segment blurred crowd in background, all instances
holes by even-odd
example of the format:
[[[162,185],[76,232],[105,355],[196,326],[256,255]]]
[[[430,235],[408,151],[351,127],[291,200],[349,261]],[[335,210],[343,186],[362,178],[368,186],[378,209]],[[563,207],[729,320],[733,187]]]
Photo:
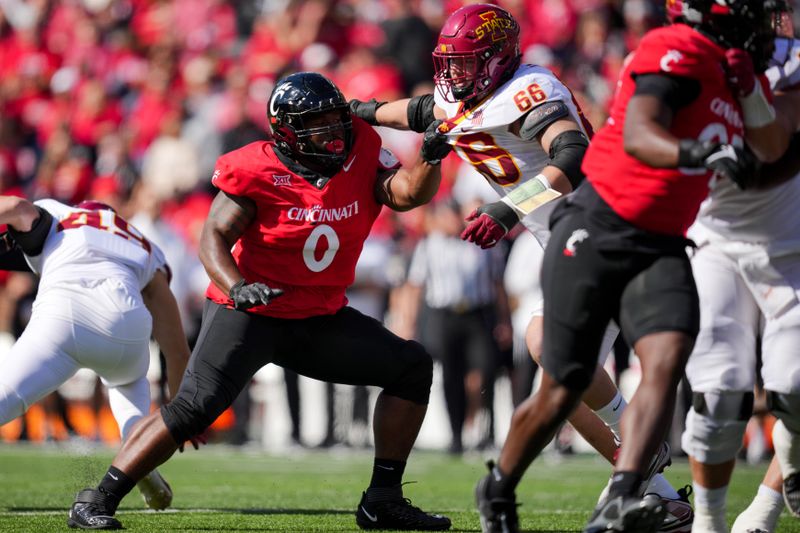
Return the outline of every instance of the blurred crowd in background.
[[[172,288],[178,298],[190,342],[197,333],[207,278],[197,258],[197,241],[214,193],[210,181],[217,156],[267,136],[266,101],[276,80],[292,71],[318,70],[336,82],[347,98],[387,100],[433,92],[431,55],[440,26],[448,14],[469,1],[445,0],[0,0],[0,194],[55,199],[71,205],[90,198],[109,204],[164,250],[174,273]],[[442,366],[441,388],[433,393],[445,399],[450,429],[446,446],[455,454],[469,447],[493,446],[500,437],[492,392],[496,376],[508,376],[511,393],[507,412],[530,393],[535,371],[522,340],[528,316],[526,282],[533,273],[527,233],[514,233],[493,251],[483,251],[458,239],[466,213],[495,195],[475,170],[452,155],[443,164],[443,186],[432,205],[400,215],[385,209],[368,240],[349,297],[353,306],[387,323],[399,335],[421,339]],[[568,85],[595,129],[603,123],[620,66],[645,32],[663,22],[663,2],[651,0],[498,0],[521,24],[523,61],[549,67]],[[24,419],[0,429],[0,440],[67,438],[75,433],[113,443],[117,434],[111,417],[103,408],[102,388],[84,380],[85,403],[69,406],[70,391],[49,397]],[[367,390],[338,395],[331,385],[327,393],[323,445],[369,443]],[[0,351],[6,349],[24,328],[37,287],[34,276],[0,271]],[[261,439],[251,434],[252,401],[257,394],[248,391],[215,427],[232,443]],[[378,129],[386,145],[406,164],[418,157],[419,134]],[[293,443],[306,445],[301,429],[298,377],[285,375]],[[629,363],[628,348],[620,345],[615,369],[618,377]],[[154,387],[154,402],[163,400],[163,385]],[[151,372],[157,386],[160,375],[157,362]],[[424,252],[453,249],[450,255]],[[345,397],[347,409],[335,406]],[[345,412],[348,423],[336,423]]]

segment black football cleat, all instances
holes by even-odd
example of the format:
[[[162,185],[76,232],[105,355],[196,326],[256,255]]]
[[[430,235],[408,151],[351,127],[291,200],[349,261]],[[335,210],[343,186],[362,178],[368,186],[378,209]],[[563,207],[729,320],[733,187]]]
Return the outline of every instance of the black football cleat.
[[[599,533],[614,532],[637,533],[652,533],[658,531],[664,521],[666,514],[666,509],[659,496],[651,494],[641,498],[630,496],[617,496],[609,499],[595,510],[589,522],[584,529],[582,533]]]
[[[440,515],[427,513],[412,505],[409,499],[401,497],[397,499],[373,502],[368,502],[366,491],[364,492],[356,512],[356,523],[362,529],[410,530],[431,531],[441,531],[448,530],[451,526],[450,518]]]
[[[493,473],[494,463],[490,460],[487,464],[490,472],[478,481],[475,490],[476,505],[478,509],[482,533],[519,533],[519,523],[517,511],[518,506],[515,497],[507,498],[489,498],[488,493],[488,486]]]
[[[122,524],[113,517],[116,510],[117,504],[109,495],[97,489],[87,488],[78,493],[69,512],[67,525],[72,528],[103,530],[111,530],[122,529]]]
[[[800,472],[787,476],[783,481],[783,491],[784,501],[791,514],[796,517],[800,517]]]

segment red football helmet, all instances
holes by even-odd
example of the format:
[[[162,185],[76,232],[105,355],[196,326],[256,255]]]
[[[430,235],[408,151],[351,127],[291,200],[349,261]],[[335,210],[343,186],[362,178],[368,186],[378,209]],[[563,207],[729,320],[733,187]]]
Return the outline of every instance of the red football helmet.
[[[724,48],[741,48],[749,52],[758,71],[764,70],[774,48],[774,38],[782,33],[781,26],[787,20],[786,13],[791,9],[785,0],[666,0],[666,16],[671,23],[684,23],[701,29]]]
[[[112,207],[102,202],[91,200],[85,200],[76,205],[75,207],[80,209],[92,211],[103,210],[109,210],[116,213],[116,210]]]
[[[433,57],[436,72],[434,80],[441,95],[450,102],[479,100],[509,78],[520,64],[519,25],[510,13],[494,4],[473,4],[458,9],[447,18],[440,33]]]

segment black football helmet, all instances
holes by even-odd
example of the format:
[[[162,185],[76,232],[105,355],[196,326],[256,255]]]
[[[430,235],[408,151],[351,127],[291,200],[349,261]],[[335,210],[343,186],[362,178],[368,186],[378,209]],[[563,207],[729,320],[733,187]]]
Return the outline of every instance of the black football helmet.
[[[330,177],[337,173],[347,159],[352,143],[352,123],[348,102],[334,83],[321,74],[312,72],[298,72],[282,78],[276,83],[268,103],[268,119],[277,148],[285,155],[311,170]]]
[[[751,55],[757,72],[764,72],[774,49],[774,40],[780,33],[781,25],[786,19],[785,15],[791,8],[785,0],[667,0],[666,5],[667,16],[670,22],[681,22],[695,27],[726,48],[742,48]]]

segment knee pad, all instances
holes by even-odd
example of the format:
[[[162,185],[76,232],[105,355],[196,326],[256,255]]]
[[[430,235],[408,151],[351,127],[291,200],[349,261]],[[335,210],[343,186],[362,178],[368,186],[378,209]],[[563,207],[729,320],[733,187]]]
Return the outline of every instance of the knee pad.
[[[224,410],[232,404],[234,398],[230,398],[227,394],[209,391],[197,386],[188,370],[177,396],[167,404],[161,407],[161,415],[175,442],[181,444],[206,430]]]
[[[421,405],[427,405],[432,384],[433,364],[432,358],[421,344],[415,341],[406,341],[401,351],[401,358],[406,366],[405,371],[401,373],[398,379],[385,389],[386,393]]]
[[[23,399],[18,395],[16,391],[5,385],[0,384],[0,426],[24,414],[27,408]]]
[[[693,406],[687,415],[685,431],[682,436],[682,448],[690,455],[699,462],[706,464],[719,464],[735,458],[741,446],[747,422],[752,414],[754,396],[752,392],[737,392],[693,393]]]
[[[800,434],[800,394],[792,394],[780,393],[772,391],[766,391],[768,409],[778,418],[782,421],[784,425],[791,433]]]

